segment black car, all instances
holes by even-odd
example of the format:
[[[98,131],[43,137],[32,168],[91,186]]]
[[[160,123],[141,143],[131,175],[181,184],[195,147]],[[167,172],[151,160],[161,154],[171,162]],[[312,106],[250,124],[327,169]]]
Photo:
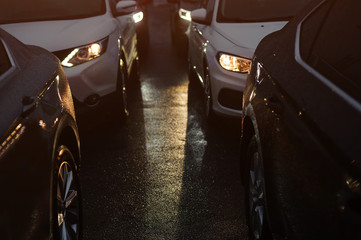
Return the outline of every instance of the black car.
[[[79,139],[72,97],[68,83],[58,59],[52,54],[41,48],[33,46],[26,46],[1,29],[0,30],[0,172],[0,187],[1,191],[0,204],[0,239],[81,239],[81,200],[78,174],[80,159],[80,150]]]
[[[243,97],[242,135],[241,143],[242,155],[241,161],[246,193],[250,239],[266,239],[270,237],[277,239],[361,239],[361,92],[361,20],[360,16],[361,2],[357,0],[315,0],[281,30],[265,37],[257,47]]]

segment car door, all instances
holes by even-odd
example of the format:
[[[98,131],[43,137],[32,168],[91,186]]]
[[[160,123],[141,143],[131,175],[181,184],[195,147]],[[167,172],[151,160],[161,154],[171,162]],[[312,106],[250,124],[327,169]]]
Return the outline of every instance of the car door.
[[[203,78],[204,68],[203,70],[204,60],[204,53],[208,42],[207,38],[206,38],[203,33],[208,30],[207,29],[211,27],[211,22],[214,4],[214,0],[203,0],[202,5],[201,3],[201,8],[205,8],[207,11],[207,24],[203,24],[192,22],[190,29],[190,35],[191,33],[190,42],[191,40],[190,45],[192,45],[192,48],[190,50],[191,58],[193,59],[192,63],[195,67],[196,68],[196,72]]]
[[[359,20],[356,1],[346,0],[344,1],[327,1],[296,27],[285,29],[279,37],[282,41],[281,47],[277,47],[264,63],[260,63],[256,98],[259,104],[254,107],[258,120],[262,151],[265,166],[267,197],[268,205],[272,206],[269,210],[271,216],[280,216],[279,221],[272,219],[273,226],[279,226],[281,221],[288,223],[293,229],[288,229],[291,238],[295,238],[294,233],[301,239],[356,239],[360,237],[358,233],[360,215],[359,184],[356,188],[353,184],[359,182],[359,156],[356,146],[360,146],[361,116],[359,73],[359,63],[360,49],[357,44],[360,40]],[[345,60],[348,64],[342,64]]]

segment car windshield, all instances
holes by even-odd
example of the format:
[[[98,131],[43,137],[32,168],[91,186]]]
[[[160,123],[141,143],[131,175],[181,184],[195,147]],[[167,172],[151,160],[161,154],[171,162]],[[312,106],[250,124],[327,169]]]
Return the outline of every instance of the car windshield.
[[[286,0],[288,1],[280,0],[220,0],[217,16],[217,22],[252,22],[275,21],[279,21],[288,20],[292,17],[306,5],[310,0]]]
[[[104,14],[106,9],[104,0],[31,0],[24,1],[22,0],[1,0],[0,17],[0,24],[22,22],[53,20],[57,20],[74,19],[94,16]]]

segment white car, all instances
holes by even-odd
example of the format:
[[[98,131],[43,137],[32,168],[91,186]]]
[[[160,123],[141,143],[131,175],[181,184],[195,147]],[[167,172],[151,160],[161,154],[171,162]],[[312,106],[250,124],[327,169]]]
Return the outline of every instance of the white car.
[[[136,26],[132,14],[136,6],[136,1],[96,0],[71,0],[49,1],[36,0],[19,2],[10,0],[2,0],[0,11],[0,28],[2,28],[26,44],[40,46],[55,54],[60,60],[69,82],[77,110],[81,112],[97,105],[108,96],[116,96],[116,100],[119,107],[116,111],[124,116],[127,116],[126,81],[130,76],[133,69],[137,73],[138,60]]]
[[[291,0],[287,1],[281,0],[203,0],[201,8],[192,11],[191,14],[192,21],[188,29],[188,36],[189,46],[188,50],[189,64],[189,79],[198,78],[203,86],[205,98],[205,111],[207,119],[210,120],[214,114],[226,116],[241,117],[242,105],[242,97],[248,72],[252,63],[252,59],[255,49],[262,38],[271,33],[280,29],[286,24],[288,20],[304,7],[310,0]]]

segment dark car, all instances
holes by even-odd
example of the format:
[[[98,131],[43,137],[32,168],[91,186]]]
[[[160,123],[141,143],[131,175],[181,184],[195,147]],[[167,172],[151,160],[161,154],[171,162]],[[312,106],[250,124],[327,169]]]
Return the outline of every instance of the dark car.
[[[26,46],[1,29],[0,30],[0,167],[1,171],[0,180],[1,197],[0,202],[0,239],[81,239],[81,206],[80,187],[78,175],[80,155],[79,139],[72,97],[68,83],[58,59],[52,54],[41,48],[33,46]]]
[[[201,0],[168,0],[170,8],[170,15],[171,35],[172,41],[175,45],[177,50],[182,54],[187,53],[187,47],[188,41],[186,33],[191,21],[191,11],[200,7],[201,5]]]
[[[357,0],[318,0],[313,2],[280,31],[267,36],[261,42],[256,50],[243,98],[242,135],[241,145],[242,153],[241,163],[245,183],[250,239],[264,239],[269,236],[278,239],[361,239],[361,152],[361,20],[360,16],[361,2]]]

